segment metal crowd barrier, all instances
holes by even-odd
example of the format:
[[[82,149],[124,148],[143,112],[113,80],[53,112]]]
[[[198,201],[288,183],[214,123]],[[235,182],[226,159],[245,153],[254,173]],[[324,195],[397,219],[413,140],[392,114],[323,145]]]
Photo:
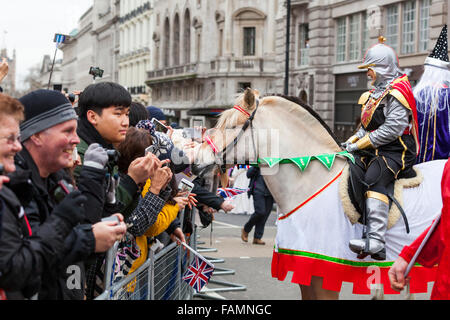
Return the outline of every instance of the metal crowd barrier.
[[[105,291],[95,300],[189,300],[193,299],[193,290],[182,278],[193,258],[193,254],[190,254],[189,250],[184,250],[182,245],[178,247],[176,243],[172,243],[157,252],[150,248],[147,261],[134,272],[121,279],[116,282],[112,281],[113,273],[115,266],[115,261],[117,246],[114,246],[107,254],[105,270]],[[196,233],[194,227],[194,234],[185,240],[192,248],[196,249]]]

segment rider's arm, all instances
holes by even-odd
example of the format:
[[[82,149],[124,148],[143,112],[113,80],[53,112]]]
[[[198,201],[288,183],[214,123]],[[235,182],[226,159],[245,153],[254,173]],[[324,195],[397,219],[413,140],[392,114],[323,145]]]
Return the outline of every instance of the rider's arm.
[[[405,130],[409,125],[409,119],[410,111],[404,106],[395,98],[392,96],[388,96],[386,99],[387,107],[385,107],[385,123],[376,130],[370,133],[369,136],[370,141],[373,147],[377,148],[383,145],[389,144],[395,140],[402,135]]]

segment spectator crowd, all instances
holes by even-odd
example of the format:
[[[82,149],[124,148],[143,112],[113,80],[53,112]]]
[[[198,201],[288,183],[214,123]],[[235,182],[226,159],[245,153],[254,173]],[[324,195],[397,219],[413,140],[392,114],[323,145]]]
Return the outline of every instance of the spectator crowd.
[[[172,242],[186,242],[186,236],[192,234],[195,220],[193,206],[208,214],[216,210],[230,211],[234,206],[205,187],[205,181],[200,178],[193,179],[194,189],[188,194],[177,189],[181,174],[184,178],[193,160],[190,151],[194,145],[192,139],[182,150],[175,147],[171,137],[174,130],[166,124],[164,114],[157,108],[134,103],[126,89],[116,83],[102,82],[88,86],[78,94],[77,101],[62,92],[47,90],[37,90],[17,99],[0,92],[0,300],[92,300],[104,291],[105,256],[107,251],[118,241],[118,250],[131,250],[121,265],[121,277],[131,273],[145,262],[149,247],[156,243],[164,246]],[[152,121],[153,117],[166,125],[167,133],[156,130]],[[7,71],[3,61],[0,66],[0,84]]]

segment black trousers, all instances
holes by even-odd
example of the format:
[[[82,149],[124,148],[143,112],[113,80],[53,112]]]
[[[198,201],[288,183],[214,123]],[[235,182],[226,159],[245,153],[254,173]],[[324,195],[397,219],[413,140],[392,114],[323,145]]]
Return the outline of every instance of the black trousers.
[[[380,156],[373,158],[368,166],[366,171],[364,180],[369,186],[368,191],[372,191],[387,195],[388,191],[387,190],[388,186],[394,182],[395,178],[394,172],[396,172],[400,169],[393,163],[390,164],[390,169],[387,165],[383,157]],[[394,166],[394,168],[391,167]]]
[[[256,239],[260,239],[263,237],[265,225],[267,220],[270,215],[272,208],[273,208],[274,200],[272,196],[265,196],[262,194],[256,193],[253,195],[255,212],[252,215],[248,221],[244,226],[244,231],[248,233],[255,227],[254,238]]]

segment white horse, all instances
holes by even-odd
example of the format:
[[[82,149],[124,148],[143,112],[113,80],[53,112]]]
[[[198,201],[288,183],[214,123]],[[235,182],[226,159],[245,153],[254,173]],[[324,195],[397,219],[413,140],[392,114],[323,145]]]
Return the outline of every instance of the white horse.
[[[228,164],[242,164],[266,158],[297,159],[297,163],[286,161],[272,167],[260,164],[263,176],[279,208],[280,215],[278,220],[276,241],[272,263],[272,276],[283,282],[288,273],[292,273],[292,282],[300,285],[303,299],[338,299],[343,281],[353,283],[353,294],[370,294],[373,285],[383,285],[384,293],[391,294],[396,293],[390,288],[387,272],[404,246],[409,244],[429,226],[442,207],[440,183],[445,161],[435,161],[415,166],[423,175],[423,181],[418,187],[404,189],[400,199],[409,221],[410,233],[406,233],[403,219],[396,217],[390,219],[390,225],[386,237],[387,261],[375,261],[368,257],[360,261],[348,246],[349,240],[362,236],[362,227],[354,216],[345,213],[339,190],[345,184],[343,176],[348,166],[347,158],[338,155],[330,168],[316,158],[312,158],[307,167],[300,170],[299,158],[328,154],[337,154],[343,151],[329,128],[312,109],[278,96],[259,98],[257,91],[249,89],[237,100],[237,108],[225,111],[221,116],[209,142],[198,146],[196,152],[197,169],[210,168],[222,159],[222,153],[213,153],[213,147],[227,155]],[[410,293],[427,292],[427,283],[433,281],[435,270],[415,266],[411,272]],[[251,124],[243,130],[244,123],[249,123],[250,114],[252,118]]]

